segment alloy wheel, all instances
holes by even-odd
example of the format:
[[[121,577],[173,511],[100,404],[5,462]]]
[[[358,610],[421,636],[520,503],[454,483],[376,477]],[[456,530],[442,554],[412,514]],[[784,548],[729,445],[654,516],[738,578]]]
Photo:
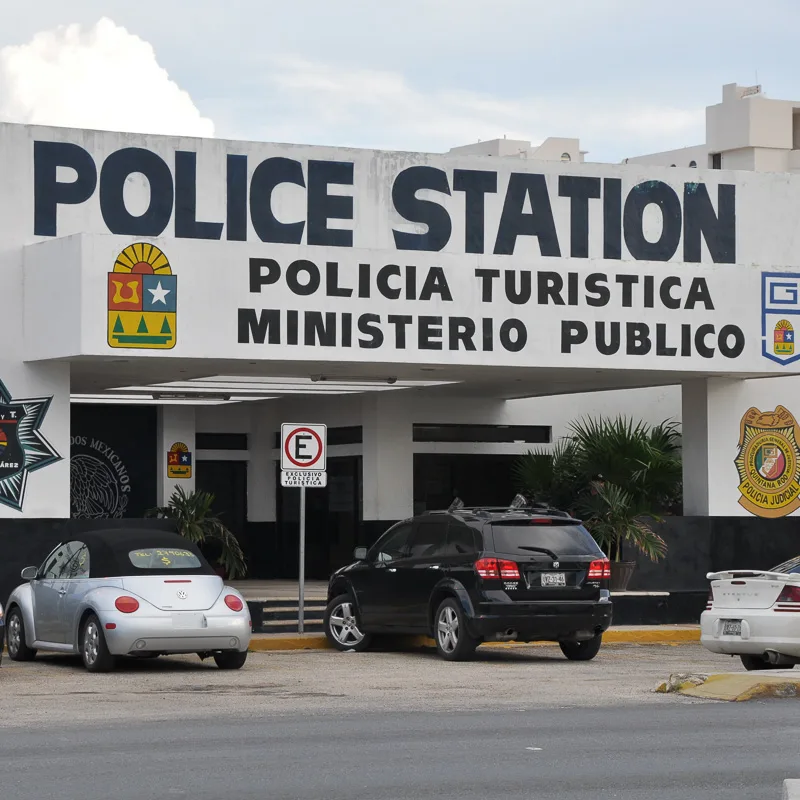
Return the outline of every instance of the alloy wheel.
[[[21,626],[18,614],[14,613],[9,621],[8,634],[8,647],[9,655],[13,658],[19,652],[21,641]]]
[[[97,626],[94,621],[90,621],[85,628],[83,645],[84,657],[87,666],[91,666],[97,661],[99,650],[99,632]]]
[[[459,621],[455,609],[450,606],[446,606],[440,611],[437,628],[437,634],[440,647],[444,653],[450,654],[455,651],[458,643],[459,629]]]
[[[358,627],[356,619],[353,612],[351,603],[341,603],[334,608],[329,619],[329,624],[330,632],[338,643],[344,646],[353,646],[358,644],[364,639],[364,635]]]

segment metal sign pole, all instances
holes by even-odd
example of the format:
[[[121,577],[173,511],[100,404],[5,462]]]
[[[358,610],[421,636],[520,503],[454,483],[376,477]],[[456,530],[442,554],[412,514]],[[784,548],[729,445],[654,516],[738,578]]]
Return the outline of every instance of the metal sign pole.
[[[299,607],[298,630],[300,634],[304,634],[304,593],[305,571],[305,522],[306,500],[306,490],[305,486],[300,486],[300,521],[299,544]]]

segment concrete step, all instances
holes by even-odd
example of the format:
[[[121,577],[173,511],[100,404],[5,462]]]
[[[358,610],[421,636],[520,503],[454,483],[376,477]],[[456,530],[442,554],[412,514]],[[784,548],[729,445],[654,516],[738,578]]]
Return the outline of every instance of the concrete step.
[[[277,598],[264,601],[254,601],[266,609],[273,609],[283,607],[290,607],[297,608],[299,604],[298,596],[291,598]],[[307,607],[311,606],[325,608],[327,604],[326,598],[304,597],[304,606]]]
[[[294,620],[298,620],[298,607],[292,608],[264,609],[262,615],[262,619],[265,624],[275,621]],[[304,615],[305,619],[315,618],[322,621],[324,614],[324,609],[306,607]]]
[[[281,620],[264,620],[260,633],[271,634],[297,634],[299,627],[296,615],[293,619]],[[324,633],[323,621],[322,618],[304,618],[304,633]]]

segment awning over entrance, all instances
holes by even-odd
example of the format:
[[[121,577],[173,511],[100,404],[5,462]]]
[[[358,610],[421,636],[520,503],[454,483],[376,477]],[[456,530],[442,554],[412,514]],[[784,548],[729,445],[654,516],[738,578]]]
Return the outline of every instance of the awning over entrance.
[[[312,248],[161,239],[129,245],[126,237],[81,234],[34,245],[25,249],[25,361],[72,361],[73,392],[95,394],[112,390],[165,394],[198,393],[264,398],[287,392],[326,393],[352,390],[352,383],[389,390],[409,386],[439,393],[516,397],[672,384],[697,376],[753,377],[786,374],[782,357],[794,348],[792,323],[784,319],[779,344],[762,307],[792,277],[768,279],[759,271],[740,266],[637,264],[635,271],[629,265],[589,260],[563,268],[494,269],[491,257],[436,255],[436,266],[385,266],[388,254],[351,251],[339,262],[321,262]]]

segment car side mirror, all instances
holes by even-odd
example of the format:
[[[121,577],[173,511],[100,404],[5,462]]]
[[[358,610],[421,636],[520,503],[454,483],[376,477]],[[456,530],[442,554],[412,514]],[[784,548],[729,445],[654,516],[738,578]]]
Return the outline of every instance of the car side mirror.
[[[362,561],[366,559],[367,555],[367,547],[357,547],[354,551],[354,558],[358,561]]]
[[[38,575],[38,568],[34,566],[30,566],[25,568],[21,572],[21,578],[27,581],[31,581],[36,579]]]

